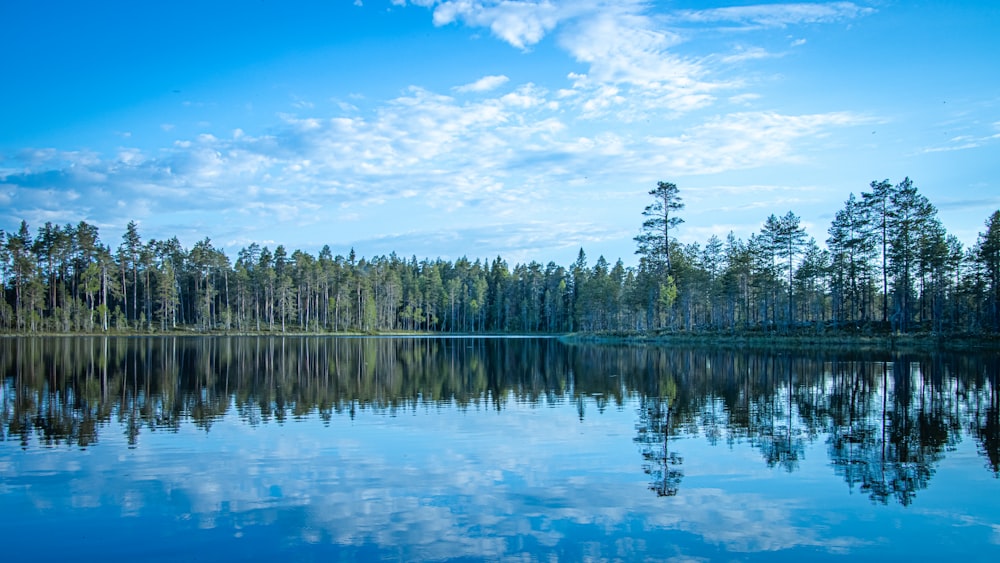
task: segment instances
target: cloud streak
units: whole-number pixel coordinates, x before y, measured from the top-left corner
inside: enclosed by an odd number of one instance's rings
[[[783,28],[792,25],[828,23],[854,19],[875,13],[875,9],[858,5],[852,2],[828,2],[824,3],[786,3],[725,7],[700,10],[681,10],[671,16],[678,21],[690,23],[714,23]]]
[[[494,90],[510,81],[508,77],[503,75],[492,75],[486,76],[472,83],[457,87],[456,91],[460,93],[479,92],[484,92]]]

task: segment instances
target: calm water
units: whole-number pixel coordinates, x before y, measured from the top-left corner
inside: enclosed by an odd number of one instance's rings
[[[883,352],[754,352],[738,350],[566,345],[552,339],[220,338],[92,338],[0,339],[0,524],[6,560],[405,560],[843,560],[999,560],[1000,553],[1000,359],[996,354],[902,355]]]

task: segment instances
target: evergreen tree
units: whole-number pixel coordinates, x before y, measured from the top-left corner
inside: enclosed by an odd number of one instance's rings
[[[778,221],[778,230],[775,234],[773,241],[777,248],[777,253],[782,259],[787,276],[788,306],[788,325],[795,324],[793,293],[794,260],[801,254],[807,239],[804,228],[800,226],[800,219],[790,211]]]
[[[1000,332],[1000,210],[996,210],[988,217],[985,223],[986,231],[979,234],[974,256],[980,264],[985,275],[986,285],[985,297],[988,311],[987,320],[989,325],[994,332]]]
[[[123,296],[125,298],[124,311],[129,320],[128,312],[127,283],[126,274],[131,270],[132,278],[131,284],[132,290],[132,314],[130,319],[134,321],[138,319],[137,301],[138,279],[138,271],[142,244],[135,221],[129,221],[122,238],[122,242],[118,249],[118,257],[120,266]]]
[[[9,263],[9,272],[8,277],[13,280],[15,299],[14,305],[15,325],[16,330],[26,330],[28,326],[28,321],[24,303],[24,298],[26,289],[34,279],[37,264],[33,251],[33,240],[26,221],[22,221],[16,234],[8,234],[6,244]]]
[[[880,182],[873,181],[870,183],[871,191],[862,193],[863,203],[867,218],[868,230],[880,252],[880,271],[882,275],[882,323],[888,322],[888,300],[889,256],[890,210],[892,206],[891,200],[894,189],[893,185],[887,179]]]
[[[642,225],[641,233],[633,239],[638,243],[637,253],[643,256],[663,275],[671,274],[671,240],[670,231],[680,225],[684,221],[676,214],[685,208],[677,186],[672,183],[660,181],[655,189],[650,191],[649,195],[653,196],[654,201],[644,209],[643,214],[646,218]]]
[[[936,210],[925,197],[920,194],[909,178],[896,185],[891,193],[889,211],[887,216],[888,232],[888,258],[892,281],[894,311],[892,318],[894,327],[903,332],[907,331],[913,316],[916,296],[914,277],[921,249],[921,242],[932,221],[936,221]]]
[[[873,265],[875,245],[873,236],[866,226],[867,222],[866,211],[862,203],[858,202],[852,193],[841,210],[837,212],[828,232],[827,246],[831,254],[831,275],[834,321],[867,321],[870,308],[872,304]]]

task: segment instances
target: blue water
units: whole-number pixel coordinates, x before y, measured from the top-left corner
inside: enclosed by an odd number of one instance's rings
[[[84,344],[68,339],[22,342],[2,341],[4,378],[0,400],[0,517],[7,560],[368,560],[428,561],[734,560],[996,560],[1000,552],[1000,478],[989,457],[998,440],[995,358],[905,357],[864,352],[850,359],[734,351],[565,346],[555,341],[434,341],[416,346],[399,340],[283,339],[284,348],[255,339],[115,339]]]

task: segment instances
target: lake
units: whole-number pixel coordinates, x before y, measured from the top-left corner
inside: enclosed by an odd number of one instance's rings
[[[543,338],[145,337],[0,338],[0,518],[6,561],[123,560],[312,560],[471,561],[936,560],[997,561],[1000,555],[1000,354],[992,353],[903,353],[873,350],[744,350],[733,348],[573,344]]]

